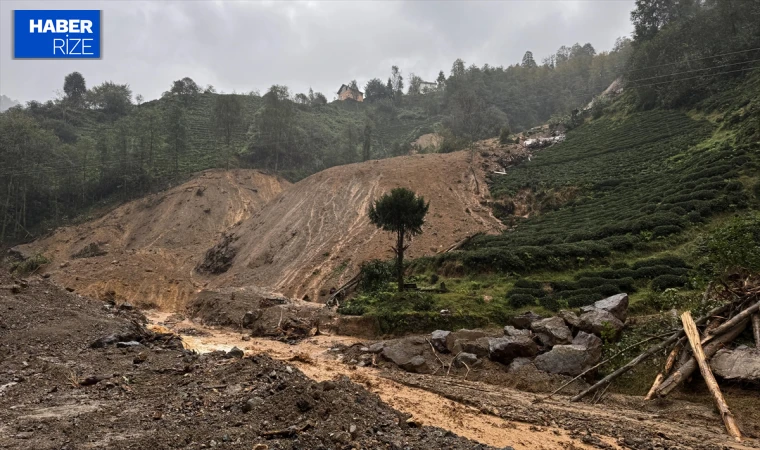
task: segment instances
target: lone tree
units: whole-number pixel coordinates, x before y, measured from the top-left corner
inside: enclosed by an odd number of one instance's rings
[[[399,293],[404,290],[403,275],[403,263],[404,251],[410,246],[403,241],[421,233],[425,215],[428,211],[429,203],[425,202],[423,197],[417,195],[411,190],[404,188],[395,188],[389,194],[385,194],[371,205],[369,212],[369,218],[372,223],[383,230],[397,233],[397,243],[393,249],[396,254],[397,277]]]

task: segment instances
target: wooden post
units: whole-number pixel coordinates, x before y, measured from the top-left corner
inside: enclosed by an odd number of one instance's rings
[[[729,434],[734,437],[737,441],[741,441],[741,433],[736,423],[733,415],[730,411],[721,392],[716,380],[706,360],[704,352],[700,342],[700,334],[690,312],[687,311],[682,314],[681,318],[686,335],[688,339],[702,375],[706,382],[707,386],[714,398],[717,407],[720,412],[726,428]]]
[[[760,313],[755,313],[752,317],[753,332],[755,341],[756,348],[760,349]]]

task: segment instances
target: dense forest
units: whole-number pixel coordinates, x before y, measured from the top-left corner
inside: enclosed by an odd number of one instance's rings
[[[619,39],[612,51],[597,53],[591,44],[564,46],[538,64],[529,51],[519,63],[507,67],[475,66],[456,59],[448,75],[441,71],[433,86],[414,74],[405,75],[394,65],[386,83],[375,77],[365,84],[366,101],[328,101],[323,93],[292,93],[286,86],[274,85],[265,93],[217,94],[213,86],[202,87],[189,77],[174,81],[160,99],[147,101],[132,92],[128,84],[107,82],[89,88],[83,75],[75,71],[65,78],[59,98],[42,103],[32,101],[0,113],[0,242],[27,240],[46,230],[70,222],[92,208],[123,201],[169,185],[194,172],[210,168],[247,167],[273,171],[293,181],[335,165],[406,154],[417,137],[438,131],[445,138],[440,151],[458,150],[479,139],[496,136],[502,128],[519,131],[568,114],[573,109],[585,105],[623,72],[632,47],[629,39]],[[358,89],[356,80],[347,83]]]

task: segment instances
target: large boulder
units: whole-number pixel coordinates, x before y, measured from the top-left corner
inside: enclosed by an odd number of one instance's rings
[[[506,336],[510,336],[514,337],[519,336],[526,336],[530,337],[533,333],[528,329],[520,329],[516,328],[513,326],[508,325],[504,327],[504,335]]]
[[[510,324],[516,328],[521,329],[529,329],[532,323],[543,318],[543,317],[537,314],[532,311],[527,312],[514,317],[510,320]]]
[[[617,339],[622,331],[624,324],[616,317],[611,313],[605,310],[598,309],[594,309],[581,315],[578,329],[601,337],[603,332],[608,333],[610,338]]]
[[[539,370],[550,373],[574,376],[578,375],[591,366],[589,351],[582,345],[556,345],[548,352],[540,355],[535,358],[533,363]]]
[[[431,373],[432,371],[424,357],[420,356],[415,356],[408,361],[402,364],[399,364],[399,367],[409,372],[416,373]]]
[[[573,345],[579,345],[585,347],[588,353],[588,358],[586,362],[587,364],[592,365],[596,364],[601,360],[602,354],[602,339],[595,335],[587,333],[583,331],[580,331],[575,337],[572,342]]]
[[[625,293],[621,293],[595,302],[593,306],[587,306],[582,308],[582,312],[589,312],[594,309],[598,309],[606,311],[610,313],[623,323],[626,320],[629,301],[628,295]]]
[[[517,337],[504,336],[506,337],[492,338],[488,339],[489,347],[489,359],[508,365],[517,357],[530,357],[535,356],[538,352],[538,348],[534,341],[529,337],[525,336],[515,336]]]
[[[446,346],[449,351],[453,353],[458,353],[458,351],[461,351],[461,346],[457,347],[456,345],[458,341],[462,342],[467,341],[473,341],[480,338],[488,336],[486,332],[479,330],[473,330],[461,329],[454,332],[449,333],[446,338]]]
[[[569,344],[573,338],[570,330],[565,323],[564,320],[558,317],[553,317],[533,322],[530,327],[539,337],[544,345],[548,347],[556,345]]]
[[[510,374],[518,371],[524,367],[528,366],[532,364],[533,360],[532,358],[522,357],[518,357],[513,360],[509,365],[507,370]]]
[[[431,335],[431,342],[436,351],[443,353],[448,353],[449,351],[446,345],[446,341],[451,332],[443,330],[435,330]]]
[[[721,349],[715,354],[710,362],[710,366],[716,375],[728,380],[734,380],[748,382],[760,382],[760,349],[742,346],[733,350]]]
[[[489,346],[489,338],[485,337],[477,339],[473,341],[467,340],[458,340],[454,347],[457,348],[456,353],[464,352],[474,354],[478,357],[487,357],[490,351]]]
[[[404,370],[415,371],[422,367],[419,359],[412,360],[417,357],[421,357],[427,345],[425,339],[421,337],[407,337],[409,338],[400,339],[394,342],[386,344],[380,353],[382,357],[398,366]]]

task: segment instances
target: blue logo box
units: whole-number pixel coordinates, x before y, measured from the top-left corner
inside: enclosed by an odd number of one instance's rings
[[[101,57],[102,32],[101,23],[101,10],[14,10],[14,58],[23,59],[97,59]]]

